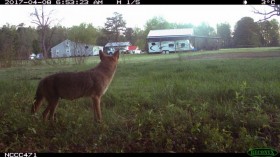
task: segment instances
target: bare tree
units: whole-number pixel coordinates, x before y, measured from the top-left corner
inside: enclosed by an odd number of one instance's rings
[[[259,22],[262,21],[264,21],[269,19],[273,16],[280,16],[280,5],[269,5],[268,6],[272,8],[270,9],[273,9],[268,12],[262,12],[253,7],[254,11],[254,13],[259,14],[264,16],[265,17],[261,20],[259,20]]]
[[[48,58],[49,57],[48,52],[50,51],[51,47],[50,43],[55,29],[52,29],[51,31],[50,26],[53,21],[55,21],[51,18],[51,14],[52,16],[54,10],[52,10],[48,13],[47,14],[44,10],[44,6],[42,4],[41,9],[42,10],[38,10],[35,6],[35,8],[34,12],[29,15],[33,17],[33,18],[31,22],[37,25],[37,28],[39,32],[39,35],[40,39],[39,39],[41,47],[43,52],[44,58]]]

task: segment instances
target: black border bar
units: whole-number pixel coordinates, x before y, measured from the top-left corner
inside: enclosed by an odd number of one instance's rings
[[[100,157],[114,157],[118,156],[123,157],[123,156],[132,157],[139,157],[148,156],[171,157],[209,157],[207,156],[214,157],[228,157],[226,156],[235,157],[250,157],[248,154],[244,153],[154,153],[145,152],[141,153],[27,153],[28,154],[33,154],[29,157],[51,157],[49,156],[56,157],[64,157],[62,156],[69,157]],[[11,153],[14,155],[12,155],[9,153],[0,153],[0,157],[28,157],[28,155],[25,155],[26,153]]]
[[[224,1],[218,0],[0,0],[0,4],[9,5],[62,5],[246,5],[244,4],[251,5],[259,5],[264,4],[268,5],[279,4],[280,0],[222,0]]]

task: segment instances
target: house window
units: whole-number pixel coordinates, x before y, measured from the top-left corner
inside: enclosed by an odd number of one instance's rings
[[[56,55],[57,57],[59,53],[59,49],[56,49]]]

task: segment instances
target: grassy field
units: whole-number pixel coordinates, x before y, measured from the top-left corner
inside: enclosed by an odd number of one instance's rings
[[[216,53],[241,52],[279,52],[280,48],[252,48],[248,49],[227,49],[216,51],[197,52],[162,55],[121,55],[116,75],[102,101],[103,124],[93,124],[93,114],[90,109],[90,99],[84,98],[72,101],[61,100],[56,112],[57,123],[43,123],[41,113],[47,104],[42,105],[40,113],[32,117],[30,111],[38,81],[42,78],[50,74],[61,71],[77,71],[89,69],[99,62],[99,57],[89,57],[84,64],[78,65],[72,64],[71,58],[55,64],[46,64],[42,62],[30,62],[23,66],[0,69],[0,152],[240,152],[245,153],[251,148],[274,148],[280,153],[280,58],[236,59],[186,60],[185,57],[189,56]]]

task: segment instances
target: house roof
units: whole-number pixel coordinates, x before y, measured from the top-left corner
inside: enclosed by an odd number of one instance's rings
[[[138,49],[138,46],[128,46],[128,50],[134,50]]]
[[[132,44],[129,42],[110,42],[106,44],[105,47],[118,47],[129,46]]]
[[[191,28],[187,28],[189,29],[172,29],[156,30],[150,30],[149,34],[148,34],[147,38],[154,38],[171,37],[178,37],[189,36],[193,36],[193,29]]]
[[[75,42],[68,39],[65,40],[54,46],[51,48],[55,48],[55,47],[60,45],[61,44],[68,44],[66,43],[71,44],[76,44],[76,46],[81,47],[86,47],[92,49],[94,47],[95,47],[99,45],[93,45],[85,43]],[[102,47],[104,46],[100,46],[98,47]]]

